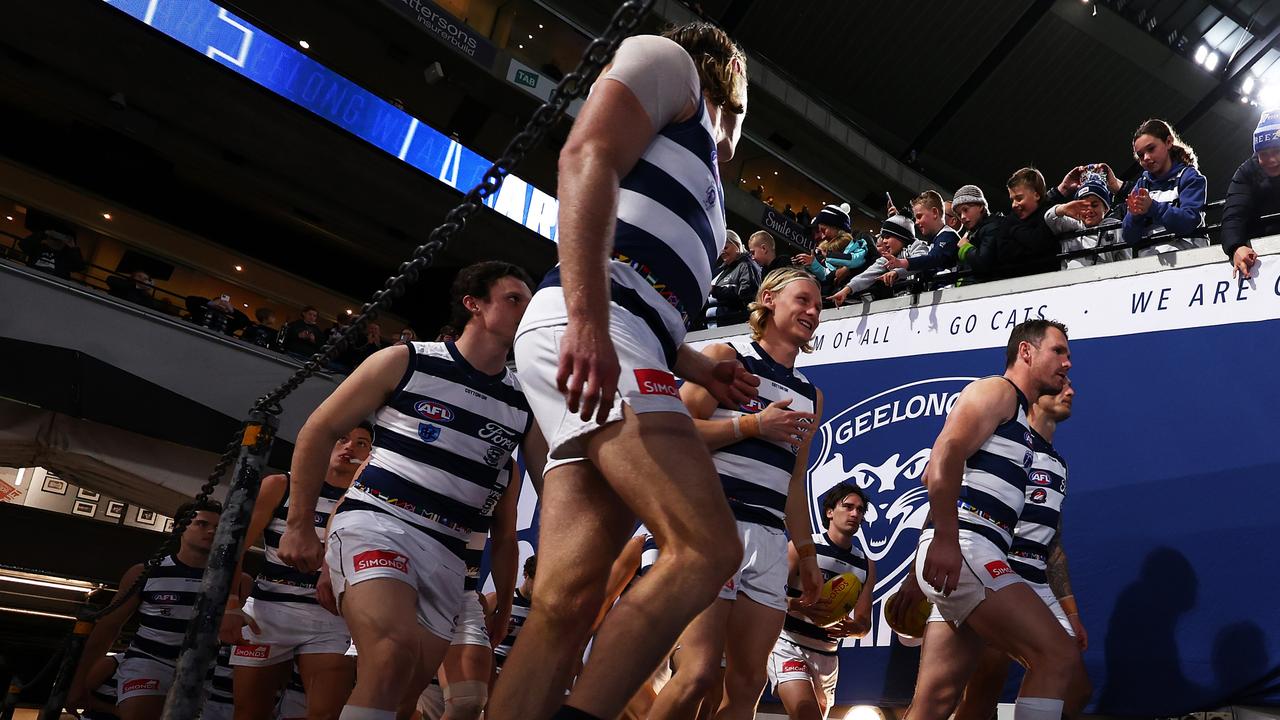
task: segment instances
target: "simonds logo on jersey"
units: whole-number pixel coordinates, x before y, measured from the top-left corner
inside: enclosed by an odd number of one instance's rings
[[[815,382],[826,390],[826,405],[830,413],[820,429],[819,450],[808,473],[812,517],[817,518],[816,530],[825,530],[826,522],[822,507],[823,495],[839,482],[848,481],[864,490],[870,501],[857,536],[864,550],[877,566],[877,581],[873,591],[873,627],[865,637],[845,641],[854,646],[888,646],[894,634],[888,627],[880,610],[884,601],[905,579],[928,508],[927,492],[921,481],[935,439],[962,389],[976,377],[931,378],[859,396],[844,393],[839,383]]]

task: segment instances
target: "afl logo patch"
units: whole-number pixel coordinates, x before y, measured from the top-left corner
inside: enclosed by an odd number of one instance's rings
[[[1035,470],[1030,473],[1030,480],[1037,485],[1045,486],[1050,485],[1052,481],[1048,473],[1042,470]]]
[[[1042,488],[1035,488],[1030,496],[1030,502],[1037,504],[1044,504],[1047,500],[1047,491]]]
[[[453,411],[448,407],[439,403],[424,400],[416,403],[414,407],[415,411],[421,416],[427,419],[443,423],[450,422],[454,417]]]
[[[757,397],[740,406],[741,410],[748,413],[754,413],[762,411],[765,407],[765,403]]]
[[[1029,448],[1034,446],[1033,438],[1032,434],[1027,430],[1024,434],[1024,441]]]

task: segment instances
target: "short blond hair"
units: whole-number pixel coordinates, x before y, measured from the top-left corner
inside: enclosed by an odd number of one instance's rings
[[[752,339],[758,341],[763,338],[768,321],[773,311],[763,305],[762,299],[765,292],[776,293],[794,282],[804,280],[814,283],[821,296],[821,285],[815,276],[806,270],[798,267],[787,267],[772,271],[763,278],[754,301],[749,306],[748,324],[751,330]],[[808,354],[814,351],[811,343],[806,342],[800,349]]]
[[[921,193],[911,201],[911,206],[921,205],[928,208],[934,209],[940,214],[945,214],[942,196],[937,192],[933,190],[926,190]]]
[[[749,236],[748,243],[748,247],[755,245],[762,245],[770,251],[776,251],[776,242],[772,235],[766,231],[761,230],[755,232]]]

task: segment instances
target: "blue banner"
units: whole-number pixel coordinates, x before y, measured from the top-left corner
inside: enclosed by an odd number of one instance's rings
[[[456,189],[466,191],[479,182],[492,162],[410,115],[209,0],[108,0],[109,4],[273,92]],[[515,175],[508,175],[500,192],[486,200],[486,205],[548,239],[556,241],[558,201]]]

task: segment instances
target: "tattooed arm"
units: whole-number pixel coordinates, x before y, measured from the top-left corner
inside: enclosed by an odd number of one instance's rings
[[[1074,632],[1077,643],[1082,653],[1086,650],[1088,645],[1087,633],[1080,619],[1078,607],[1072,592],[1066,554],[1062,547],[1062,520],[1060,514],[1058,528],[1053,541],[1050,546],[1046,562],[1046,572],[1050,588],[1062,607]]]

